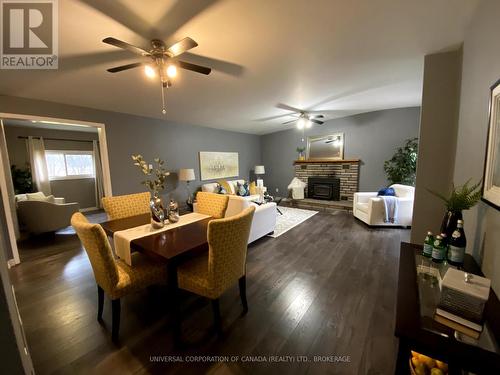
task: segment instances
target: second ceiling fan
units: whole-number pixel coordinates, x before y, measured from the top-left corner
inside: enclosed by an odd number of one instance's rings
[[[299,109],[279,102],[276,106],[278,108],[288,110],[294,112],[291,116],[297,117],[292,120],[287,121],[281,124],[296,123],[298,129],[310,128],[313,123],[321,125],[325,122],[320,120],[324,118],[324,115],[320,114],[312,113],[312,111],[308,111]]]

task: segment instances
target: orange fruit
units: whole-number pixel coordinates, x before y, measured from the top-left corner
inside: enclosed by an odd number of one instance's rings
[[[437,368],[441,369],[443,372],[447,372],[448,370],[448,365],[445,363],[441,361],[437,360],[436,359],[436,364]]]

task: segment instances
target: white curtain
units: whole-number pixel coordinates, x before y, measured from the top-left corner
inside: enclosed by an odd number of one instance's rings
[[[30,160],[31,170],[33,179],[39,192],[43,192],[46,196],[51,195],[51,189],[49,180],[48,171],[47,165],[45,157],[45,150],[43,138],[41,136],[39,139],[29,136],[27,140],[28,144],[28,149]]]
[[[96,207],[102,208],[102,199],[104,194],[103,179],[102,167],[98,142],[95,140],[93,140],[94,167],[95,171],[95,187],[96,203]]]

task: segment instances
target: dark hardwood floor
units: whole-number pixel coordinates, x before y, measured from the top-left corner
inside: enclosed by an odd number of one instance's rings
[[[87,256],[74,235],[53,239],[55,243],[31,256],[24,251],[24,262],[10,271],[35,368],[38,374],[98,373],[103,374],[197,374],[206,372],[212,374],[325,374],[389,374],[393,372],[397,343],[393,334],[399,247],[400,241],[408,241],[409,229],[371,229],[353,218],[352,214],[340,210],[332,214],[319,214],[275,239],[267,237],[252,244],[248,249],[247,280],[248,315],[242,316],[237,284],[221,298],[224,338],[218,339],[209,332],[212,325],[212,309],[207,301],[187,293],[181,294],[184,345],[182,349],[174,349],[168,295],[165,287],[158,286],[122,299],[122,318],[119,345],[112,344],[110,336],[111,302],[105,301],[103,326],[97,322],[97,290]],[[187,362],[195,359],[191,356],[228,356],[229,362]],[[314,362],[314,356],[342,356],[347,362]],[[270,362],[271,356],[292,356],[294,362]],[[307,356],[309,361],[304,363],[296,356]],[[231,362],[232,356],[238,356],[240,360]]]

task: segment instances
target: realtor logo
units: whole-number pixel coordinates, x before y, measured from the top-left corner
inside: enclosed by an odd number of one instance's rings
[[[0,18],[2,23],[0,43],[0,69],[58,69],[58,23],[57,0],[0,0]]]

